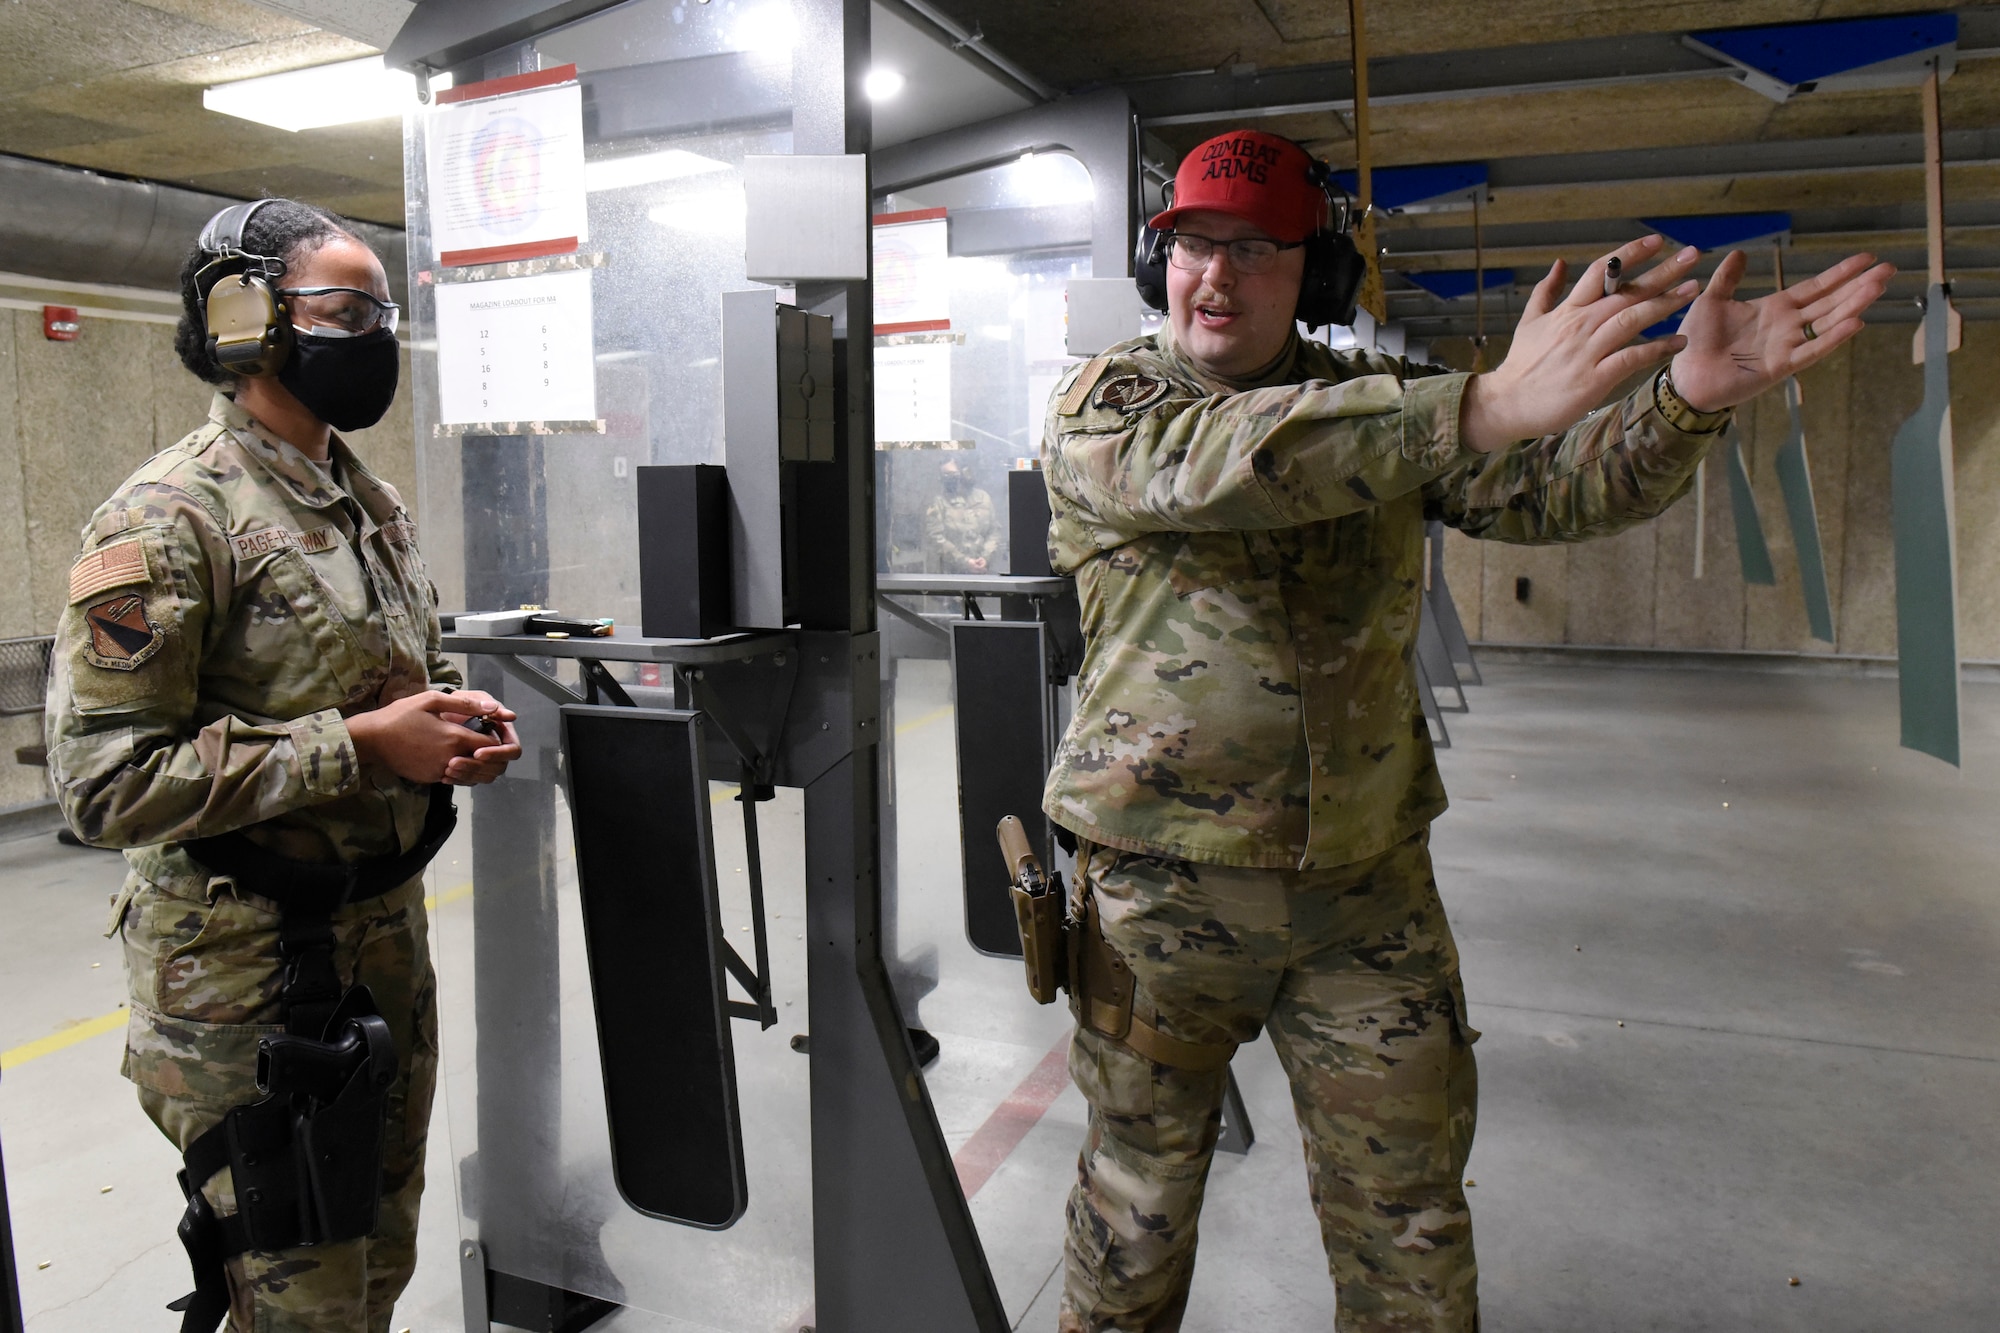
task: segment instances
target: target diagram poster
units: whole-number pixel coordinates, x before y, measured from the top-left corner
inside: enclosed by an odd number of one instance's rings
[[[947,209],[937,208],[875,216],[872,231],[874,268],[873,309],[874,332],[879,335],[950,330],[951,325]]]
[[[433,242],[439,263],[447,268],[574,252],[587,237],[581,88],[572,65],[555,69],[468,85],[441,93],[426,122],[427,169]]]
[[[475,282],[447,282],[436,285],[440,419],[448,426],[472,423],[583,422],[597,418],[590,270],[580,270]]]

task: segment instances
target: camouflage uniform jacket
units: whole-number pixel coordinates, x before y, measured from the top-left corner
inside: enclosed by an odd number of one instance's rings
[[[308,860],[347,861],[394,852],[415,842],[427,809],[428,789],[358,761],[344,718],[460,677],[440,653],[434,593],[416,546],[415,528],[393,488],[370,473],[336,436],[327,468],[265,431],[228,397],[216,395],[208,423],[141,465],[86,525],[56,637],[46,720],[51,775],[70,826],[89,843],[125,848],[138,875],[157,884],[207,878],[177,845],[178,840],[241,829],[281,854]]]
[[[925,511],[924,530],[928,558],[936,573],[971,573],[969,562],[974,559],[991,560],[997,549],[997,526],[993,502],[985,489],[974,487],[957,494],[941,494],[930,502]]]
[[[1411,665],[1422,589],[1423,522],[1437,518],[1473,536],[1525,543],[1572,541],[1611,532],[1657,514],[1690,486],[1693,470],[1728,414],[1697,414],[1652,382],[1562,433],[1481,455],[1459,442],[1460,402],[1468,376],[1296,339],[1270,371],[1248,383],[1222,383],[1195,369],[1164,336],[1126,342],[1068,372],[1050,398],[1042,454],[1052,511],[1051,563],[1077,577],[1087,648],[1073,716],[1045,790],[1045,811],[1061,825],[1098,844],[1201,862],[1304,869],[1348,864],[1383,852],[1438,816],[1446,804]]]

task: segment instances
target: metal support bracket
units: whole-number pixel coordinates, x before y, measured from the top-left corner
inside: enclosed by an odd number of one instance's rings
[[[481,1242],[475,1239],[461,1240],[459,1249],[462,1303],[466,1333],[491,1333],[491,1320],[488,1301],[487,1272],[484,1248]]]

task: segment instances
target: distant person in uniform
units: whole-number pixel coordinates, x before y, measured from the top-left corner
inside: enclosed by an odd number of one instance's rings
[[[1355,1333],[1467,1333],[1477,1327],[1476,1267],[1463,1176],[1475,1124],[1476,1073],[1457,952],[1432,876],[1427,830],[1446,804],[1412,671],[1427,519],[1488,540],[1549,544],[1603,536],[1654,516],[1683,495],[1735,409],[1853,337],[1894,270],[1857,255],[1785,291],[1748,303],[1731,300],[1746,259],[1730,254],[1700,294],[1688,248],[1620,285],[1600,259],[1569,290],[1559,261],[1530,296],[1503,365],[1471,376],[1368,351],[1334,351],[1296,331],[1344,252],[1350,301],[1355,257],[1330,226],[1325,169],[1289,139],[1240,130],[1197,146],[1180,165],[1172,207],[1150,220],[1165,236],[1166,327],[1069,370],[1048,405],[1043,450],[1055,564],[1077,578],[1087,647],[1072,721],[1047,784],[1045,813],[1076,837],[1079,902],[1102,922],[1095,957],[1132,985],[1128,1005],[1083,1003],[1069,1066],[1091,1109],[1069,1207],[1062,1333],[1180,1329],[1195,1263],[1198,1219],[1234,1047],[1268,1030],[1292,1087],[1315,1208],[1337,1293],[1337,1328]],[[1662,253],[1657,235],[1625,244],[1613,256],[1627,273]],[[1678,336],[1634,341],[1692,300]]]
[[[992,572],[989,567],[998,545],[998,532],[993,502],[987,492],[972,483],[957,459],[948,458],[940,466],[940,493],[927,506],[923,521],[928,573],[981,574]]]
[[[340,218],[295,201],[267,200],[219,213],[184,266],[176,350],[191,373],[218,386],[207,421],[139,467],[85,525],[56,639],[47,710],[49,764],[68,825],[88,844],[124,849],[131,868],[110,919],[125,945],[131,1015],[123,1067],[146,1113],[186,1156],[196,1285],[182,1328],[204,1333],[225,1315],[240,1333],[384,1331],[411,1275],[437,1057],[437,1020],[421,871],[452,826],[449,786],[492,782],[520,752],[507,708],[470,690],[441,653],[434,595],[409,512],[338,434],[374,425],[390,407],[398,384],[397,314],[379,258]],[[378,1160],[337,1158],[365,1208],[379,1180],[379,1214],[370,1235],[317,1235],[315,1245],[257,1245],[299,1238],[298,1208],[250,1214],[294,1185],[302,1155],[235,1156],[218,1125],[257,1099],[260,1039],[319,1040],[372,1011],[394,1040]],[[239,1169],[267,1174],[262,1189],[235,1177]]]

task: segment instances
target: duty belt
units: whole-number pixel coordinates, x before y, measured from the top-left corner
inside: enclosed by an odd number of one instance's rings
[[[280,953],[285,967],[282,1001],[288,1034],[321,1038],[343,994],[333,965],[331,917],[339,908],[383,895],[420,874],[456,828],[456,812],[449,786],[433,786],[424,824],[415,845],[399,854],[346,864],[302,861],[273,853],[239,831],[181,843],[182,850],[211,873],[229,877],[246,890],[276,902],[280,911]]]
[[[1014,881],[1009,893],[1016,912],[1029,991],[1039,1004],[1052,1004],[1059,990],[1066,990],[1079,1025],[1122,1044],[1155,1063],[1204,1073],[1227,1067],[1237,1046],[1233,1041],[1201,1043],[1182,1040],[1160,1030],[1154,1022],[1136,1013],[1136,986],[1128,964],[1104,936],[1098,906],[1085,874],[1091,848],[1056,827],[1056,836],[1077,858],[1075,893],[1065,903],[1060,873],[1045,874],[1020,821],[1012,815],[1002,818],[997,831],[1003,858]]]
[[[379,897],[419,875],[453,833],[457,816],[448,786],[435,785],[417,844],[399,854],[348,864],[304,862],[273,853],[238,831],[181,844],[199,865],[278,905],[283,984],[280,999],[285,1033],[258,1041],[257,1083],[262,1099],[236,1107],[187,1147],[179,1179],[187,1204],[177,1231],[190,1258],[196,1289],[168,1306],[183,1313],[182,1333],[211,1333],[229,1308],[225,1261],[248,1250],[270,1252],[373,1235],[378,1220],[385,1099],[399,1067],[394,1041],[363,984],[343,992],[334,960],[333,914],[345,906]],[[201,1189],[225,1167],[231,1170],[238,1211],[218,1218]]]

